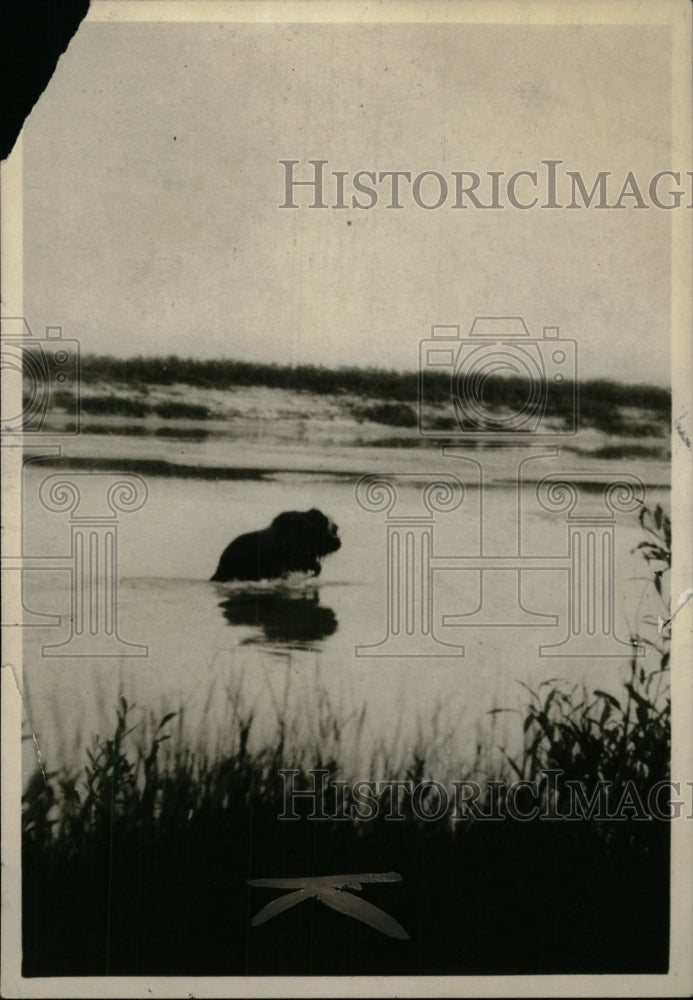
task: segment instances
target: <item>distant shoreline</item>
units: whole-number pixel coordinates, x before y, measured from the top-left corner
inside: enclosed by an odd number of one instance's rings
[[[342,366],[334,368],[310,364],[291,365],[224,358],[204,360],[174,356],[138,356],[122,359],[107,355],[88,354],[81,361],[81,378],[85,384],[103,381],[126,382],[136,389],[137,385],[168,385],[179,384],[202,388],[230,388],[262,386],[323,394],[351,393],[379,398],[414,402],[418,399],[420,372],[416,370],[402,371],[373,367]],[[660,410],[671,407],[671,388],[644,383],[629,384],[606,378],[580,379],[580,394],[585,399],[609,397],[614,406],[632,405]],[[511,386],[518,381],[498,374],[485,380],[488,386]],[[436,381],[443,400],[449,395],[450,378],[441,374]]]
[[[535,423],[520,434],[512,423],[527,401],[527,383],[498,377],[483,383],[482,416],[492,431],[472,430],[460,424],[460,413],[450,396],[454,378],[439,372],[429,373],[422,398],[417,374],[368,369],[323,369],[310,366],[283,366],[230,361],[204,362],[175,358],[137,358],[122,361],[107,357],[86,356],[74,381],[52,386],[38,430],[62,438],[62,458],[45,462],[53,467],[211,480],[266,480],[283,473],[354,480],[367,473],[427,470],[432,474],[451,468],[441,449],[451,445],[483,465],[486,484],[500,485],[511,475],[508,452],[534,445],[558,448],[556,470],[566,473],[610,470],[637,474],[643,482],[660,486],[670,483],[671,395],[667,389],[591,381],[580,385],[579,412],[571,411],[572,390],[552,396]],[[495,429],[506,422],[512,436]]]
[[[667,389],[644,385],[629,386],[605,380],[584,381],[577,386],[562,377],[558,385],[493,374],[461,382],[455,372],[435,370],[405,373],[375,369],[296,367],[223,360],[212,362],[172,357],[119,359],[90,355],[82,359],[81,370],[61,385],[51,383],[41,429],[52,433],[166,437],[200,441],[225,437],[257,444],[269,442],[327,447],[435,448],[464,441],[466,447],[481,447],[492,438],[501,443],[510,436],[556,444],[580,454],[604,458],[668,459],[671,430],[671,393]],[[27,379],[24,396],[30,400],[32,387]]]

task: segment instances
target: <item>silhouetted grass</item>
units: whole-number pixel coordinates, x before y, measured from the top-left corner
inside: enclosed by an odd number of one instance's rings
[[[671,630],[666,622],[651,646],[659,655],[659,668],[646,670],[632,662],[620,695],[548,682],[531,691],[520,719],[524,748],[495,761],[489,747],[478,746],[473,761],[450,760],[435,725],[424,731],[402,761],[383,750],[367,775],[350,774],[343,763],[359,740],[364,717],[340,720],[324,691],[316,689],[317,719],[313,737],[298,742],[280,715],[274,740],[254,747],[252,714],[233,698],[226,746],[213,756],[184,742],[181,720],[173,712],[148,725],[134,723],[132,707],[121,697],[111,737],[94,740],[81,774],[35,774],[23,798],[23,939],[25,975],[248,975],[472,974],[665,972],[668,958],[669,824],[646,809],[645,818],[560,820],[567,781],[577,781],[587,798],[606,780],[613,803],[631,789],[646,803],[651,786],[669,777],[669,697],[666,684]],[[402,883],[367,887],[363,896],[398,920],[410,934],[410,941],[393,940],[317,902],[304,902],[255,929],[249,920],[272,897],[246,885],[249,878],[399,871]],[[640,546],[663,602],[671,555],[671,526],[660,507],[641,510],[640,521],[647,536]],[[472,818],[453,800],[437,817],[438,795],[428,779],[480,782],[479,816]],[[514,778],[535,784],[541,809],[554,812],[525,821],[513,817],[504,781]],[[285,813],[284,768],[296,769],[296,789],[314,788],[307,769],[323,769],[324,783],[315,796],[293,801],[296,819],[278,818]],[[379,772],[391,782],[373,790],[369,819],[352,782]],[[417,807],[406,793],[397,805],[393,779],[422,789]],[[340,795],[329,781],[344,781]]]
[[[518,778],[533,777],[550,770],[559,770],[565,781],[576,781],[593,790],[601,782],[609,782],[618,795],[631,787],[645,800],[650,787],[669,778],[670,758],[671,705],[668,681],[671,629],[666,577],[671,568],[671,522],[659,504],[652,510],[643,505],[638,516],[647,537],[637,547],[651,568],[653,585],[663,604],[655,641],[642,637],[637,641],[647,646],[658,656],[658,665],[652,668],[633,655],[620,697],[599,689],[589,692],[585,686],[551,680],[543,682],[536,691],[526,687],[529,697],[523,720],[524,748],[520,758],[507,759]]]
[[[395,807],[392,789],[373,793],[378,814],[372,819],[334,818],[357,801],[349,790],[338,801],[331,785],[316,800],[295,802],[295,820],[277,818],[286,810],[280,768],[297,765],[296,789],[312,789],[314,778],[284,752],[281,728],[275,744],[252,754],[247,748],[251,720],[238,720],[236,750],[212,761],[178,746],[166,759],[160,759],[171,721],[164,718],[147,745],[133,743],[128,704],[121,702],[113,735],[94,744],[81,780],[65,776],[38,783],[26,795],[24,846],[24,974],[391,974],[663,971],[667,960],[668,823],[631,821],[521,822],[506,817],[502,801],[493,806],[486,785],[478,804],[492,819],[422,819],[426,807],[434,816],[438,799],[421,782],[437,776],[419,753],[393,777],[425,788],[417,811],[406,794]],[[308,905],[254,930],[249,920],[271,897],[247,890],[246,879],[393,870],[404,876],[400,887],[367,892],[368,899],[396,918],[412,937],[407,947],[317,905]],[[324,768],[326,780],[350,780],[332,757],[307,746],[313,768]],[[339,720],[326,716],[324,726],[339,725]]]

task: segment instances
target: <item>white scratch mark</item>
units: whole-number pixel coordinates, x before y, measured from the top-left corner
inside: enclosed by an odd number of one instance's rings
[[[657,628],[658,634],[661,634],[662,630],[671,623],[682,608],[693,596],[693,589],[689,588],[681,593],[675,610],[671,617],[665,620],[658,616],[658,621]]]
[[[36,752],[38,766],[44,780],[44,784],[48,787],[48,781],[37,735],[31,722],[26,704],[17,678],[17,674],[13,663],[6,663],[1,665],[3,670],[9,670],[14,681],[16,689],[20,699],[30,726],[32,740],[34,744]]]

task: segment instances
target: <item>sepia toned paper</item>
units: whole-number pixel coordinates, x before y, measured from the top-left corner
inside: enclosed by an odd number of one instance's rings
[[[2,168],[3,549],[2,990],[4,996],[663,996],[689,996],[692,868],[691,567],[691,19],[685,4],[404,3],[95,0]],[[638,801],[607,819],[559,819],[549,808],[560,777],[546,776],[534,819],[472,818],[474,794],[519,781],[509,802],[527,807],[532,750],[556,760],[576,718],[601,735],[603,755],[585,780],[634,772],[647,788],[665,773],[680,807],[673,821],[638,815]],[[390,800],[363,797],[375,779],[418,787],[401,817]],[[309,798],[322,774],[341,781],[342,800]],[[449,836],[434,811],[446,794],[452,807]],[[574,760],[597,753],[582,729]],[[671,519],[671,567],[662,548]]]

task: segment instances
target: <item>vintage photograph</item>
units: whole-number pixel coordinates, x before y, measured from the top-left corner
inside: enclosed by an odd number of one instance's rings
[[[365,995],[377,985],[380,995],[536,995],[543,976],[559,976],[556,995],[689,995],[693,970],[680,945],[691,936],[691,560],[690,93],[691,11],[681,3],[576,6],[458,3],[93,2],[3,166],[2,419],[3,497],[3,996],[79,996],[89,980],[102,996],[130,995]]]

